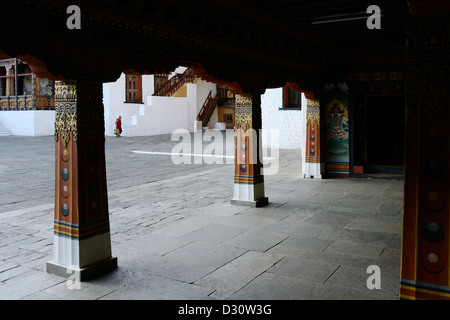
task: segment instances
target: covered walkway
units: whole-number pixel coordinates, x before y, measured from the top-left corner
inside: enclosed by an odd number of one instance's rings
[[[0,137],[0,185],[0,299],[131,299],[209,299],[270,299],[399,299],[403,190],[403,181],[380,179],[341,179],[319,180],[301,178],[300,150],[280,150],[279,174],[266,176],[266,193],[271,204],[259,209],[231,205],[234,164],[212,165],[174,165],[169,155],[137,153],[133,151],[170,153],[177,142],[172,142],[169,135],[150,137],[128,138],[106,137],[106,159],[112,250],[113,256],[118,257],[118,268],[104,276],[78,284],[68,283],[66,279],[45,272],[46,262],[53,258],[54,184],[54,137],[25,138],[19,137]],[[367,286],[367,268],[372,265],[379,266],[381,273],[381,289],[369,290]]]
[[[356,297],[383,296],[383,291],[399,280],[384,297],[393,298],[398,290],[402,299],[450,299],[449,244],[450,207],[448,193],[450,182],[449,168],[450,70],[449,2],[445,0],[379,1],[375,7],[364,1],[274,1],[164,0],[127,2],[120,0],[79,1],[75,7],[68,2],[0,0],[6,14],[1,21],[0,60],[16,58],[27,63],[35,77],[55,80],[55,138],[53,151],[45,154],[55,158],[54,171],[45,172],[56,183],[43,194],[41,203],[35,196],[42,186],[32,187],[48,164],[31,152],[0,150],[10,159],[0,163],[2,172],[19,163],[9,180],[17,186],[5,194],[7,202],[1,215],[7,232],[19,231],[11,240],[1,242],[5,263],[3,275],[30,270],[13,268],[17,265],[42,258],[32,250],[21,255],[9,246],[38,247],[44,256],[51,245],[20,238],[31,236],[47,242],[51,229],[42,235],[42,228],[54,224],[53,261],[47,261],[48,272],[66,276],[69,268],[81,279],[118,267],[111,276],[96,281],[97,298],[111,298],[131,287],[157,295],[177,284],[187,285],[188,290],[175,289],[176,294],[200,292],[199,297],[255,298],[260,292],[281,297],[327,297],[337,291],[340,299],[357,289]],[[102,83],[116,81],[122,72],[137,75],[169,72],[180,65],[189,66],[200,79],[227,86],[235,96],[236,157],[234,166],[219,168],[197,166],[172,168],[166,155],[128,153],[107,143],[109,165],[106,171]],[[290,160],[299,165],[299,154],[283,154],[280,175],[266,175],[266,167],[254,156],[264,138],[258,134],[262,126],[261,94],[268,88],[282,88],[306,94],[307,110],[303,169],[316,178],[325,171],[325,177],[351,177],[353,173],[366,173],[365,165],[382,165],[389,154],[401,157],[404,148],[404,202],[401,181],[335,180],[303,181],[289,165]],[[405,124],[403,147],[401,129],[385,131],[366,125],[368,117],[385,123],[386,110],[368,110],[367,96],[404,96],[395,113]],[[9,297],[23,287],[31,293],[65,298],[77,294],[56,293],[67,283],[46,274],[43,282],[23,276],[15,278],[27,284],[1,282]],[[367,264],[380,266],[382,289],[366,291]],[[400,215],[402,203],[401,276],[398,271],[399,256],[392,258],[394,269],[382,265],[400,246]],[[385,154],[380,163],[371,163],[368,151],[371,145]],[[12,68],[5,68],[4,87],[13,88]],[[261,206],[271,205],[260,209],[230,207],[231,190],[233,204]],[[153,152],[169,152],[161,143]],[[120,142],[135,150],[132,140]],[[115,165],[111,161],[126,161],[130,155],[134,160]],[[53,221],[43,219],[53,210]],[[137,143],[138,151],[149,145]],[[16,140],[9,146],[22,146]]]

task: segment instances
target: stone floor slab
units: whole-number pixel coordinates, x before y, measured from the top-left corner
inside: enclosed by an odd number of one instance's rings
[[[368,290],[367,282],[373,283],[371,279],[369,279],[373,274],[373,272],[367,272],[367,268],[356,268],[352,267],[342,266],[327,280],[327,284],[340,285],[338,286],[353,288],[363,291],[367,291]],[[370,289],[373,293],[388,296],[393,294],[391,293],[399,291],[399,286],[398,277],[390,273],[386,273],[381,270],[380,275],[380,289]]]
[[[178,220],[174,223],[165,227],[160,228],[152,233],[159,234],[171,236],[178,237],[185,235],[194,231],[202,228],[206,226],[210,223],[217,220],[213,217],[196,216],[192,217],[188,217]]]
[[[395,217],[387,216],[369,216],[371,217],[363,216],[357,216],[354,220],[349,222],[344,228],[351,229],[355,229],[373,232],[388,233],[396,235],[401,234],[402,226],[402,217],[400,216]]]
[[[306,259],[300,256],[295,258],[287,257],[268,270],[268,272],[278,274],[309,281],[315,282],[324,283],[332,276],[334,272],[340,268],[339,264],[325,262],[321,261],[313,260]]]
[[[280,261],[282,257],[271,254],[249,251],[234,260],[195,282],[197,284],[204,287],[208,287],[215,290],[211,295],[213,298],[223,299],[229,298],[233,294],[255,278],[270,268],[279,261]]]
[[[314,299],[315,295],[314,293],[319,286],[318,284],[283,275],[271,273],[264,273],[256,278],[244,287],[231,296],[230,299],[235,300],[303,300]]]
[[[325,251],[330,252],[338,252],[350,255],[358,256],[373,259],[378,259],[381,255],[384,249],[383,247],[368,245],[357,242],[345,240],[335,240],[327,249],[326,247]]]
[[[190,284],[180,281],[169,279],[162,277],[149,275],[138,284],[134,286],[128,286],[122,287],[100,298],[100,300],[207,300],[212,299],[208,296],[212,293],[213,289],[199,286],[194,284]]]
[[[143,234],[145,235],[136,236],[129,240],[124,241],[119,243],[116,247],[125,250],[131,250],[137,252],[145,252],[162,256],[168,253],[186,245],[191,242],[195,241],[195,238],[172,237],[170,236],[155,234]]]
[[[275,246],[284,240],[289,236],[287,235],[278,233],[259,231],[250,230],[239,235],[229,240],[224,242],[224,245],[231,246],[248,250],[264,252]]]
[[[237,236],[248,230],[248,228],[239,227],[233,226],[217,223],[212,223],[200,229],[199,229],[185,235],[180,238],[186,241],[192,241],[199,240],[205,242],[211,243],[220,244]]]
[[[49,288],[59,284],[65,281],[64,279],[54,276],[48,274],[40,271],[28,270],[28,272],[25,272],[20,275],[5,281],[4,285],[0,286],[0,300],[16,300],[25,298],[30,295],[43,291]]]

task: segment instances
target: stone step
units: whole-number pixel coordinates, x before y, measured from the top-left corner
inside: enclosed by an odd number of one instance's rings
[[[6,126],[0,121],[0,136],[11,136],[12,134]]]

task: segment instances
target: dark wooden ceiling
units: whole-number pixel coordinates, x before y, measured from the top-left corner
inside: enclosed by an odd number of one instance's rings
[[[142,73],[164,72],[173,70],[176,66],[187,63],[195,65],[214,80],[239,84],[249,91],[263,91],[268,86],[278,86],[293,80],[301,87],[310,90],[319,88],[323,73],[338,64],[340,53],[344,50],[356,51],[371,48],[395,48],[406,44],[406,20],[409,10],[406,0],[375,1],[382,11],[381,30],[367,30],[366,21],[370,14],[364,14],[371,2],[364,0],[309,0],[152,0],[77,0],[82,12],[82,30],[70,30],[66,28],[67,13],[66,8],[73,3],[69,0],[36,0],[32,1],[12,0],[0,0],[0,8],[9,13],[0,20],[0,50],[8,56],[21,56],[32,62],[33,72],[47,77],[52,76],[67,79],[86,77],[97,77],[103,81],[115,81],[122,71],[133,69]],[[312,24],[319,17],[340,16],[344,14],[360,14],[361,19],[339,22]]]
[[[348,48],[384,46],[389,45],[404,46],[406,42],[406,22],[410,12],[407,0],[384,0],[380,1],[366,0],[312,0],[308,1],[302,0],[247,0],[247,5],[254,7],[272,16],[297,29],[309,32],[328,42],[340,47]],[[372,3],[381,8],[381,30],[369,30],[366,26],[367,18],[372,14],[367,14],[367,9]],[[321,21],[333,21],[326,23],[317,23]],[[335,21],[344,19],[347,21]]]

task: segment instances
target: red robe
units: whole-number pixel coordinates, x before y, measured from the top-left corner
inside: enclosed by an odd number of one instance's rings
[[[121,120],[119,119],[117,119],[116,122],[116,129],[120,130],[119,131],[119,134],[123,133],[122,132]]]

